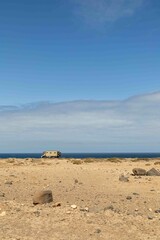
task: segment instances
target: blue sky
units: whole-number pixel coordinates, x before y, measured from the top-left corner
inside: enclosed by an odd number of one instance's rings
[[[47,148],[58,148],[63,151],[104,151],[108,152],[119,151],[159,151],[160,141],[158,134],[158,117],[160,83],[159,79],[160,73],[160,49],[159,45],[160,39],[160,2],[156,0],[71,0],[30,0],[26,1],[14,0],[0,1],[0,84],[1,88],[0,101],[0,110],[1,134],[3,141],[0,145],[0,152],[34,152],[38,152]],[[62,107],[59,113],[57,109],[57,104]],[[145,105],[146,96],[151,96]],[[100,110],[101,121],[97,116]],[[132,104],[132,99],[136,99],[136,103]],[[47,116],[43,117],[43,110]],[[120,129],[125,131],[114,130],[112,129]]]

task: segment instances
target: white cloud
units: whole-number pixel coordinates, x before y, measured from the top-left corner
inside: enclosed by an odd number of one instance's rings
[[[113,22],[123,17],[127,17],[133,15],[137,9],[141,6],[144,0],[73,0],[71,1],[75,4],[76,14],[77,14],[83,18],[87,23],[94,25],[104,24],[108,22]]]
[[[160,144],[160,113],[159,109],[160,105],[160,92],[132,97],[123,101],[79,101],[56,103],[40,103],[27,105],[19,107],[9,106],[0,106],[0,135],[3,142],[0,148],[0,152],[11,151],[40,151],[45,149],[43,148],[57,148],[66,151],[140,151],[158,151]]]

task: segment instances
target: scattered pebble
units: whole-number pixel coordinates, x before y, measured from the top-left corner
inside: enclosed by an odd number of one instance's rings
[[[129,182],[129,177],[125,176],[122,174],[119,176],[119,181],[125,182]]]
[[[13,183],[13,181],[7,180],[6,179],[5,184],[10,185],[14,184]]]
[[[113,205],[110,205],[106,207],[105,206],[104,211],[108,210],[112,210],[113,212],[114,208]]]
[[[61,203],[59,202],[56,203],[51,206],[56,207],[60,207],[61,205]]]
[[[87,207],[83,208],[80,208],[80,211],[88,212],[89,210],[89,208]]]
[[[131,196],[127,196],[126,198],[127,200],[131,200],[133,198]]]
[[[5,194],[2,192],[0,192],[0,197],[5,197]]]
[[[71,214],[71,211],[68,211],[65,213],[70,214]]]
[[[76,185],[78,182],[78,180],[76,178],[74,182],[75,182]]]
[[[96,229],[95,232],[95,233],[99,233],[97,234],[101,233],[101,230],[100,229]]]
[[[148,219],[151,220],[153,220],[153,216],[148,215]]]
[[[36,217],[39,217],[40,215],[40,211],[35,211],[34,213]]]
[[[160,209],[158,209],[154,211],[156,212],[154,213],[160,213]]]
[[[77,207],[77,205],[71,205],[72,210],[73,209],[76,209]]]
[[[1,218],[2,217],[6,215],[6,212],[4,211],[0,213]]]

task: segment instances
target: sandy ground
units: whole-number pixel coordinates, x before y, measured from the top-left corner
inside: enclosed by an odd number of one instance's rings
[[[42,159],[0,159],[0,240],[6,240],[10,239],[15,240],[42,240],[46,239],[51,240],[86,240],[90,239],[103,240],[160,240],[160,208],[160,177],[156,176],[151,177],[147,176],[138,177],[132,175],[132,169],[136,167],[140,167],[148,170],[152,168],[160,169],[160,159],[152,159],[148,161],[143,160],[139,161],[135,159],[121,159],[119,162],[116,158],[109,161],[94,161],[90,159],[84,161],[69,159],[52,159],[48,160]],[[33,205],[33,195],[40,190],[51,190],[53,194],[53,202],[41,205]],[[129,176],[129,182],[118,181],[121,174]],[[77,206],[76,210],[71,208],[73,204]],[[60,203],[61,206],[56,207],[56,203]]]

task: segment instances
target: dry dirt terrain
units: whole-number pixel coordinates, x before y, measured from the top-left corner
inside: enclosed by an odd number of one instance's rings
[[[88,240],[92,239],[101,240],[160,240],[160,176],[136,176],[132,175],[132,169],[138,167],[148,170],[152,168],[160,169],[160,159],[141,160],[135,159],[118,159],[102,160],[86,159],[82,160],[70,159],[0,159],[0,240],[62,240]],[[34,194],[40,190],[51,190],[53,194],[53,202],[34,205],[33,200]],[[118,177],[122,174],[126,175],[129,181],[120,181]]]

